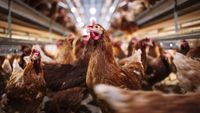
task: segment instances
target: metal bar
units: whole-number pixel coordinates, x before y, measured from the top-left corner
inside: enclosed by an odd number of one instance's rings
[[[50,26],[49,27],[50,18],[47,17],[41,13],[30,7],[26,4],[19,0],[11,0],[13,1],[12,4],[12,10],[11,8],[12,15],[13,17],[20,18],[20,19],[25,21],[26,23],[26,21],[48,29]],[[67,33],[70,31],[67,28],[55,22],[52,22],[52,23],[54,27],[52,29],[53,31],[62,35]],[[8,0],[0,0],[0,11],[1,9],[5,10],[8,10]]]
[[[175,32],[178,32],[179,31],[178,22],[178,18],[177,5],[177,0],[174,0],[174,22]]]
[[[15,39],[9,39],[5,37],[0,37],[0,45],[15,45],[28,44],[52,44],[55,42],[45,42],[39,41],[29,40]]]
[[[187,34],[180,34],[168,36],[154,38],[153,40],[158,41],[164,41],[173,40],[186,39],[200,39],[200,33],[189,33]]]
[[[12,22],[12,18],[11,15],[12,17],[11,12],[12,8],[11,10],[12,6],[12,0],[8,0],[8,37],[11,38],[12,38],[12,24],[11,26]]]

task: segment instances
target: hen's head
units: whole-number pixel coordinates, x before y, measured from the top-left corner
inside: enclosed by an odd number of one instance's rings
[[[147,47],[149,46],[153,46],[154,44],[153,40],[149,38],[144,38],[146,39],[141,40],[142,46]]]
[[[100,40],[98,39],[102,38],[103,32],[104,34],[104,29],[101,25],[97,24],[93,24],[88,26],[87,27],[88,31],[91,39],[96,40]]]
[[[40,61],[41,60],[41,56],[39,51],[35,49],[32,49],[31,57],[31,61],[35,62],[36,61]]]
[[[100,25],[93,22],[92,24],[87,26],[87,33],[88,31],[87,35],[84,35],[84,40],[87,45],[87,42],[91,39],[95,41],[96,41],[103,38],[104,31],[105,31],[103,27]]]
[[[190,49],[189,43],[185,40],[183,40],[185,39],[181,40],[179,45],[180,51],[181,53],[186,54]]]
[[[137,38],[133,37],[131,40],[131,44],[134,45],[135,45],[139,42]]]

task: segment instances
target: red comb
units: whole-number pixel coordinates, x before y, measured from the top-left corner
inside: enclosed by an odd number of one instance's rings
[[[94,20],[91,21],[93,22],[89,23],[91,24],[87,26],[88,29],[93,27],[96,23],[96,21]]]
[[[32,52],[35,54],[39,55],[40,53],[38,50],[34,49],[32,49]]]

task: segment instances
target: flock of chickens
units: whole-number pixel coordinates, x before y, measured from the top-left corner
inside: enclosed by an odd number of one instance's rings
[[[200,81],[200,63],[199,61],[200,47],[191,49],[186,41],[183,41],[179,44],[181,45],[179,50],[165,50],[160,47],[159,44],[148,38],[140,40],[133,38],[130,42],[128,48],[128,55],[125,55],[121,48],[119,43],[113,41],[109,37],[107,32],[101,25],[93,23],[92,25],[87,26],[88,34],[81,37],[77,37],[71,34],[64,40],[59,40],[56,44],[58,51],[53,54],[48,53],[43,45],[30,47],[28,46],[22,46],[22,55],[20,56],[0,57],[0,61],[1,65],[0,70],[0,112],[3,113],[145,113],[149,112],[158,113],[200,113],[200,95],[199,91]]]

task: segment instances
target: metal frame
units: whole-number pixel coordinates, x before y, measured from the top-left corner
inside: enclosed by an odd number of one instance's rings
[[[51,26],[53,26],[55,27],[52,27],[52,31],[53,31],[62,35],[64,35],[68,33],[70,31],[67,28],[55,22],[52,22],[51,24],[51,19],[47,17],[41,13],[30,7],[21,1],[19,0],[12,0],[12,8],[11,13],[12,11],[12,16],[14,16],[22,19],[28,21],[26,22],[31,22],[32,24],[36,24],[45,28],[48,30]],[[8,0],[0,0],[0,10],[4,11],[4,12],[8,10]]]
[[[174,8],[174,0],[161,0],[160,2],[156,4],[151,8],[150,8],[142,13],[143,14],[138,15],[135,20],[136,24],[140,26],[153,20],[154,19],[158,18],[161,15],[163,15],[170,12],[170,11],[172,12]],[[186,2],[190,2],[192,1],[190,0],[177,0],[177,6],[179,6],[185,4]],[[196,2],[198,0],[194,0],[191,2]]]

